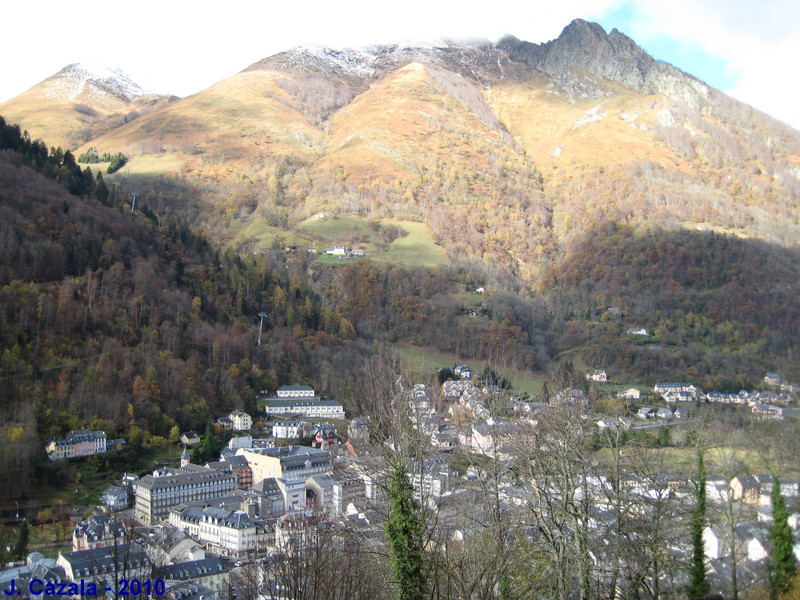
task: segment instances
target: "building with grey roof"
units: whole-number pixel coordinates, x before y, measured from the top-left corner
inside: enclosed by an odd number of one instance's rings
[[[307,477],[313,475],[327,473],[331,468],[331,460],[329,451],[301,446],[285,446],[274,448],[260,448],[240,449],[237,454],[244,456],[253,471],[253,482],[256,483],[270,477]]]
[[[231,471],[200,468],[188,470],[175,474],[147,475],[134,484],[135,506],[135,517],[146,524],[151,524],[167,516],[171,507],[183,503],[217,498],[229,493],[237,487],[237,475]]]

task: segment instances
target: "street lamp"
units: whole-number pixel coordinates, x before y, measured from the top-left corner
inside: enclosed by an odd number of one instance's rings
[[[18,502],[19,501],[15,500],[16,508],[16,519],[19,520],[19,507]]]

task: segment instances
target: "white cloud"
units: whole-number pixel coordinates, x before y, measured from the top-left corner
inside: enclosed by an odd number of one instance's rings
[[[574,0],[555,3],[471,0],[413,0],[383,5],[363,0],[341,0],[337,2],[276,3],[248,0],[230,0],[224,3],[200,3],[183,0],[141,0],[134,4],[87,1],[78,6],[54,0],[15,2],[4,8],[5,31],[0,43],[3,65],[0,69],[0,101],[14,96],[51,75],[70,62],[90,61],[121,67],[144,85],[161,91],[184,95],[199,91],[265,57],[305,42],[341,46],[356,46],[410,39],[483,38],[494,40],[507,33],[536,43],[554,39],[573,18],[597,19],[622,6],[632,7],[634,14],[631,29],[624,31],[642,46],[659,35],[699,45],[710,54],[727,59],[730,68],[742,71],[740,82],[733,95],[800,128],[800,115],[795,107],[796,87],[787,65],[800,54],[800,2],[784,0],[762,0],[757,9],[747,0],[673,0],[669,3],[640,0]]]

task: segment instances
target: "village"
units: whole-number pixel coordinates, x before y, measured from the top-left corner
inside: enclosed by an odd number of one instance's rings
[[[258,395],[264,401],[263,428],[258,428],[249,414],[237,410],[217,420],[218,427],[233,434],[217,460],[193,464],[189,450],[202,444],[203,436],[192,431],[181,434],[182,456],[173,466],[163,466],[142,477],[130,473],[104,491],[101,507],[74,526],[71,551],[50,559],[38,554],[3,571],[0,588],[28,590],[28,582],[96,582],[99,590],[118,575],[123,561],[128,578],[163,580],[169,594],[181,600],[235,597],[249,570],[276,556],[289,556],[314,543],[323,526],[338,532],[357,532],[361,542],[376,548],[385,546],[387,454],[398,450],[397,438],[376,438],[374,416],[361,415],[346,419],[342,403],[319,397],[310,385],[294,385]],[[686,382],[658,382],[651,390],[621,387],[614,395],[626,408],[627,414],[601,415],[593,410],[586,392],[576,386],[559,391],[540,403],[518,398],[496,385],[482,385],[467,365],[457,365],[439,388],[397,379],[390,412],[406,415],[416,451],[408,457],[408,475],[416,501],[446,527],[450,538],[463,540],[473,526],[462,515],[489,484],[503,512],[531,545],[541,542],[541,526],[531,527],[539,519],[557,519],[547,498],[569,498],[585,511],[587,543],[591,545],[599,586],[606,583],[608,564],[635,560],[610,556],[609,531],[619,527],[620,509],[624,505],[633,540],[646,536],[636,527],[656,517],[663,524],[654,554],[668,552],[660,571],[651,573],[653,580],[668,588],[686,584],[680,570],[692,550],[680,523],[695,499],[695,480],[692,475],[636,463],[637,446],[631,445],[606,459],[591,458],[572,464],[572,488],[563,477],[552,480],[532,466],[541,458],[528,453],[553,442],[558,420],[579,425],[573,446],[590,439],[616,449],[629,431],[639,428],[689,425],[696,405],[735,405],[755,420],[778,420],[797,417],[797,385],[783,381],[777,373],[766,374],[763,389],[732,394],[708,393]],[[772,491],[776,482],[788,506],[800,509],[800,480],[766,473],[709,473],[704,483],[712,512],[704,532],[708,577],[715,589],[729,594],[733,569],[740,589],[757,584],[765,578],[769,526],[772,519]],[[125,440],[106,440],[103,432],[79,430],[46,445],[51,460],[65,460],[123,448]],[[262,568],[255,597],[283,597],[268,594],[281,579]],[[609,382],[605,370],[586,373],[586,382],[601,386]],[[798,532],[800,513],[792,511],[789,524]]]

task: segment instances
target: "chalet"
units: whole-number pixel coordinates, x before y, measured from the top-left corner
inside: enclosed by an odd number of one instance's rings
[[[643,328],[632,327],[627,330],[628,335],[633,335],[648,336],[650,335],[647,329]]]
[[[624,390],[618,392],[617,396],[622,399],[637,400],[641,399],[641,391],[636,388],[631,387]]]
[[[637,412],[637,416],[641,419],[654,419],[656,414],[655,408],[647,407],[641,407]]]
[[[201,440],[200,436],[197,432],[193,431],[188,431],[183,433],[180,437],[180,441],[185,445],[191,446],[192,445],[199,444]]]
[[[659,408],[656,412],[656,418],[666,420],[670,420],[673,418],[673,414],[671,410],[667,408]]]
[[[730,483],[730,487],[732,494],[732,499],[737,500],[742,500],[745,504],[758,505],[761,489],[758,480],[752,476],[736,476]]]
[[[459,376],[463,379],[472,379],[472,373],[470,369],[467,365],[457,365],[453,370],[455,375]]]
[[[590,374],[588,373],[586,374],[586,378],[588,381],[601,382],[605,383],[609,381],[608,380],[607,374],[605,370],[594,370],[594,372]]]
[[[605,418],[596,422],[599,429],[624,430],[622,431],[629,429],[632,424],[629,418],[621,417],[619,418]]]

